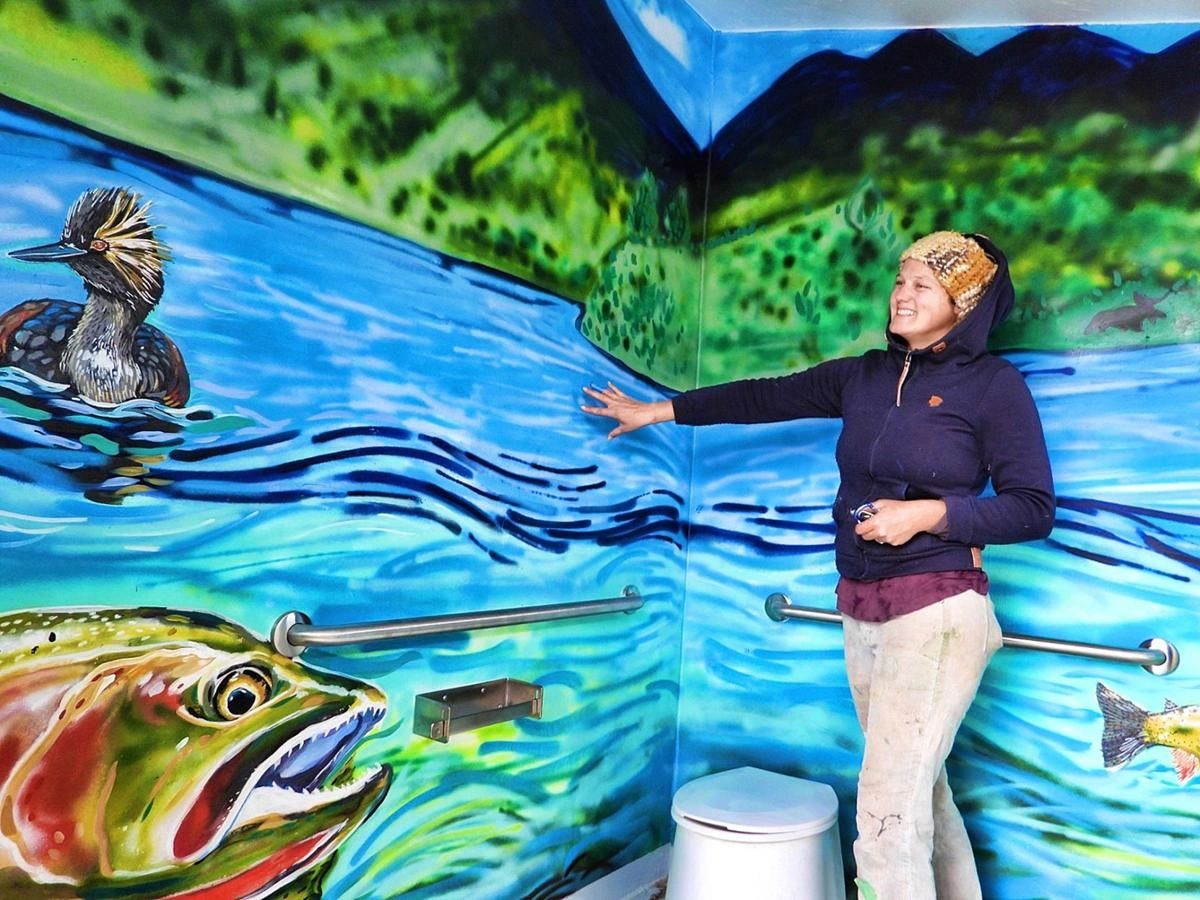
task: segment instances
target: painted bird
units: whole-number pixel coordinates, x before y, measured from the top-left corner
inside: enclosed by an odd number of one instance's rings
[[[111,405],[137,398],[154,400],[171,407],[183,407],[189,399],[190,383],[185,363],[175,343],[158,329],[144,321],[163,295],[163,262],[169,258],[168,248],[157,238],[148,216],[151,204],[126,188],[95,188],[84,192],[71,206],[59,242],[9,252],[9,256],[30,262],[65,262],[85,281],[87,303],[45,298],[25,301],[0,316],[0,366],[13,366],[51,383],[68,385],[82,398],[96,405]]]

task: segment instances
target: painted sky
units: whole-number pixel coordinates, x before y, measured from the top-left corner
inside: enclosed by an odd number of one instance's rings
[[[684,0],[605,0],[650,79],[700,147],[707,146],[710,137],[795,63],[819,51],[834,50],[866,58],[901,33],[896,30],[804,30],[761,32],[714,32]],[[1200,30],[1200,22],[1185,24],[1089,26],[1091,30],[1119,40],[1145,52],[1156,52]],[[976,55],[1021,32],[1021,27],[944,29],[945,35]]]
[[[606,0],[607,5],[650,79],[684,126],[700,146],[706,146],[709,138],[709,111],[712,88],[713,49],[718,35],[686,3],[675,0]]]

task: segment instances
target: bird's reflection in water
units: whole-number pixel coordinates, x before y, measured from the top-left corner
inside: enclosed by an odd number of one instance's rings
[[[169,489],[173,480],[156,476],[154,469],[166,460],[172,450],[189,442],[189,431],[208,433],[246,424],[243,419],[223,425],[213,411],[202,406],[173,411],[151,401],[135,401],[104,410],[70,397],[68,392],[29,378],[23,373],[10,370],[0,374],[0,449],[18,451],[4,454],[0,462],[2,474],[28,484],[59,483],[95,502],[117,505],[134,494]]]

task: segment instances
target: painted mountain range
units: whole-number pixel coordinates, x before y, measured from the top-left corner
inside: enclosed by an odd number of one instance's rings
[[[1156,54],[1146,54],[1118,41],[1075,27],[1032,28],[976,57],[937,31],[911,31],[897,38],[867,59],[832,51],[818,53],[797,63],[719,132],[712,145],[715,202],[747,192],[798,166],[817,162],[826,168],[856,166],[863,137],[882,130],[902,136],[918,124],[932,123],[958,134],[993,129],[1010,136],[1027,127],[1069,122],[1097,112],[1108,112],[1140,124],[1190,126],[1200,114],[1200,32]]]

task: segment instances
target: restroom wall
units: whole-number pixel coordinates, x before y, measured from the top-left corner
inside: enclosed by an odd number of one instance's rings
[[[148,200],[173,257],[154,322],[179,343],[194,384],[188,408],[177,413],[143,402],[105,411],[8,369],[0,371],[6,675],[36,671],[65,646],[26,612],[87,606],[132,611],[138,627],[81,643],[78,668],[62,667],[61,695],[77,703],[102,657],[148,666],[147,643],[216,660],[187,684],[198,692],[247,660],[320,696],[383,696],[388,712],[356,751],[356,770],[388,765],[391,784],[332,857],[298,876],[331,896],[558,897],[670,840],[670,790],[701,772],[750,763],[832,783],[849,841],[860,740],[846,693],[836,627],[768,621],[761,604],[775,590],[806,606],[832,607],[833,423],[645,432],[610,444],[606,424],[576,412],[581,384],[613,380],[641,397],[734,377],[774,374],[880,344],[894,255],[914,236],[940,226],[985,231],[1011,254],[1019,309],[995,343],[1025,374],[1042,410],[1060,494],[1056,531],[1046,542],[987,551],[998,612],[1007,630],[1130,647],[1155,634],[1175,641],[1185,661],[1165,683],[1137,669],[1006,649],[994,661],[950,764],[991,897],[1187,895],[1198,880],[1187,849],[1195,814],[1166,749],[1153,746],[1115,773],[1103,768],[1098,681],[1153,711],[1193,702],[1191,589],[1197,566],[1196,449],[1196,27],[713,34],[668,5],[516,2],[322,3],[272,10],[238,4],[7,3],[0,7],[6,196],[0,218],[5,249],[56,241],[72,200],[94,185],[128,185]],[[0,875],[25,892],[52,879],[144,896],[228,877],[290,845],[287,815],[219,841],[201,857],[173,858],[179,806],[163,801],[94,831],[109,839],[138,817],[148,838],[53,869],[54,828],[37,864],[18,854]],[[648,597],[637,614],[339,650],[307,650],[296,667],[261,643],[278,616],[295,608],[329,625],[613,596],[632,583]],[[411,734],[413,695],[503,676],[544,685],[545,714],[434,744]],[[181,733],[140,722],[51,796],[78,821],[99,822],[93,798],[143,796],[116,776],[176,747]],[[84,286],[70,269],[2,260],[6,308],[30,296],[83,300]],[[9,700],[5,737],[50,760],[57,732]],[[182,638],[147,605],[215,615],[230,625]],[[172,786],[192,798],[227,759],[202,752]],[[192,715],[187,747],[229,728]],[[10,810],[30,782],[7,768],[2,789]],[[259,743],[285,749],[271,718],[265,703]],[[122,724],[117,705],[75,706]],[[647,63],[645,33],[670,58]]]
[[[399,4],[14,3],[0,6],[1,245],[7,250],[58,241],[73,201],[91,187],[124,186],[148,203],[156,237],[169,247],[164,296],[150,320],[178,344],[193,392],[182,410],[140,400],[105,409],[9,367],[0,372],[0,528],[5,576],[0,598],[5,677],[0,787],[6,811],[0,885],[23,894],[105,890],[132,897],[204,888],[246,893],[252,883],[348,897],[559,897],[669,841],[690,441],[674,431],[607,443],[608,426],[579,412],[582,385],[612,380],[647,398],[695,381],[695,310],[687,300],[699,282],[703,155],[650,85],[603,3],[431,0]],[[306,652],[292,664],[264,643],[278,617],[295,610],[326,626],[620,597],[629,585],[647,598],[637,613]],[[504,677],[542,685],[543,713],[435,742],[414,734],[414,696]],[[4,310],[30,297],[84,301],[84,282],[67,266],[5,258],[0,263]],[[106,723],[67,777],[52,767],[70,744],[54,716],[69,709],[72,724]],[[369,735],[339,732],[329,703],[387,704]],[[232,725],[214,706],[231,686],[270,685]],[[390,771],[388,790],[370,804],[348,786],[349,772]],[[313,787],[354,750],[353,766],[325,780],[331,803],[285,794],[287,785]],[[312,723],[303,752],[285,704],[300,696]],[[54,695],[34,703],[23,686],[40,671],[54,671]],[[167,713],[142,696],[163,683],[185,699]],[[330,855],[314,849],[309,829],[328,823]],[[247,802],[249,787],[263,776],[279,783]],[[162,781],[137,780],[162,765]]]
[[[984,551],[998,616],[1006,631],[1130,648],[1155,635],[1174,641],[1183,659],[1178,671],[1162,681],[1134,666],[1014,649],[1002,649],[989,669],[949,762],[951,781],[973,838],[987,897],[1055,897],[1069,892],[1108,897],[1181,896],[1194,891],[1198,872],[1191,863],[1190,758],[1152,745],[1119,770],[1106,771],[1097,693],[1101,683],[1150,711],[1194,703],[1200,686],[1192,657],[1200,639],[1190,610],[1200,553],[1198,416],[1194,390],[1200,273],[1194,201],[1198,190],[1196,66],[1200,34],[1194,26],[719,34],[714,59],[714,127],[698,374],[700,383],[778,374],[883,344],[887,296],[898,253],[922,233],[945,228],[986,233],[1008,253],[1018,297],[1013,317],[994,337],[994,349],[1019,367],[1039,405],[1055,473],[1058,509],[1054,531],[1047,540]],[[831,610],[836,577],[832,561],[835,421],[751,427],[726,426],[696,430],[676,784],[710,771],[750,764],[831,783],[840,795],[845,848],[853,837],[854,784],[862,747],[842,669],[839,628],[817,623],[774,623],[763,614],[766,597],[783,591],[794,604]],[[745,101],[736,72],[778,72],[762,93]],[[1168,852],[1179,868],[1157,864]]]

